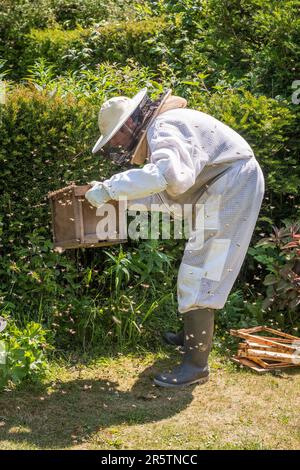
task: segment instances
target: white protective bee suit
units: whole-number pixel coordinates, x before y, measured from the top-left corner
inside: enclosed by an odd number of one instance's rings
[[[146,132],[149,151],[149,163],[139,169],[132,169],[114,175],[103,183],[112,199],[117,199],[121,196],[127,196],[128,200],[141,200],[148,203],[165,203],[168,207],[175,203],[181,205],[195,203],[204,205],[204,237],[201,243],[195,242],[195,233],[187,242],[178,275],[177,287],[179,312],[183,313],[191,310],[208,307],[214,309],[221,309],[224,305],[239,272],[247,251],[259,213],[264,193],[264,176],[249,144],[236,132],[210,115],[191,109],[173,109],[159,114]]]

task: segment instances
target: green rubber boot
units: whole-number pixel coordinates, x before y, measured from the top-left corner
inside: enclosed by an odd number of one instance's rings
[[[182,363],[171,372],[159,374],[154,380],[154,384],[164,387],[171,387],[173,388],[185,386],[197,383],[201,384],[207,382],[209,378],[209,372],[208,359],[212,344],[214,325],[214,310],[207,308],[202,309],[198,309],[189,311],[183,314],[184,324],[184,355]]]

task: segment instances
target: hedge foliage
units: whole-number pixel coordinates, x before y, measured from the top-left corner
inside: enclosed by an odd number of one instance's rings
[[[60,28],[70,30],[80,28],[88,28],[93,25],[98,26],[109,21],[133,20],[135,13],[134,7],[136,1],[121,0],[9,0],[0,0],[0,58],[5,58],[10,69],[12,78],[20,78],[24,72],[24,67],[23,56],[26,55],[27,48],[32,49],[32,42],[29,36],[31,29],[35,29]]]
[[[299,78],[300,28],[299,0],[280,2],[276,0],[215,0],[155,1],[135,2],[129,6],[126,2],[105,2],[101,0],[74,2],[70,0],[44,0],[40,9],[37,1],[19,0],[15,2],[2,0],[3,10],[0,14],[0,56],[6,60],[13,78],[23,78],[36,59],[43,58],[52,63],[59,74],[64,70],[76,70],[80,68],[89,68],[105,60],[124,63],[128,57],[155,71],[164,62],[180,81],[189,79],[196,80],[199,73],[205,74],[207,86],[243,86],[253,93],[260,93],[274,98],[279,95],[288,98],[292,95],[292,82]],[[99,22],[94,22],[97,14],[102,18]]]
[[[166,23],[161,19],[149,19],[136,22],[120,22],[112,23],[96,28],[69,30],[56,29],[34,30],[27,36],[28,45],[22,59],[21,66],[23,73],[38,59],[43,58],[49,63],[54,65],[56,72],[60,73],[66,70],[88,69],[104,61],[117,62],[124,65],[128,58],[134,58],[139,65],[154,66],[162,60],[152,53],[146,41],[150,38],[155,39],[166,27]]]
[[[292,82],[300,77],[299,54],[300,50],[300,29],[299,0],[290,0],[278,2],[277,0],[203,0],[165,1],[148,0],[152,14],[157,16],[168,14],[169,21],[172,25],[169,30],[168,39],[162,35],[160,39],[152,42],[158,53],[163,50],[170,67],[178,72],[180,77],[196,77],[199,71],[207,74],[206,84],[214,84],[248,87],[250,91],[262,93],[273,98],[279,95],[290,98]],[[147,8],[144,15],[149,15]]]

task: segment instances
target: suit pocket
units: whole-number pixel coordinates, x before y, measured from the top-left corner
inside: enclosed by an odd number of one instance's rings
[[[178,274],[177,287],[177,292],[179,307],[179,311],[184,311],[189,309],[196,305],[196,303],[204,270],[202,268],[188,265],[184,263],[181,263]]]
[[[231,243],[231,239],[214,239],[212,242],[209,250],[203,267],[204,273],[204,277],[211,280],[219,282],[221,279]]]

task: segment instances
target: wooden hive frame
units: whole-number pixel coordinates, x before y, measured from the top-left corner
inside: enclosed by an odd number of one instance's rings
[[[295,352],[297,355],[300,348],[300,338],[265,326],[259,326],[254,328],[234,330],[230,330],[230,335],[244,339],[244,341],[239,343],[238,354],[231,358],[236,363],[246,366],[259,373],[291,367],[296,367],[300,365],[300,356],[299,361],[295,361]],[[260,335],[257,333],[268,333],[273,336]]]
[[[126,242],[127,240],[118,238],[119,218],[119,205],[117,201],[108,201],[109,204],[113,205],[116,211],[117,232],[115,239],[110,238],[107,240],[99,240],[96,233],[96,227],[102,216],[96,216],[97,209],[90,204],[84,196],[88,189],[90,189],[91,185],[85,185],[79,186],[72,184],[68,186],[48,193],[48,197],[50,202],[52,217],[52,225],[54,249],[60,251],[71,248],[107,246]]]

